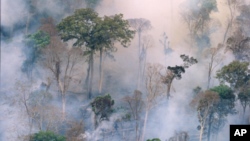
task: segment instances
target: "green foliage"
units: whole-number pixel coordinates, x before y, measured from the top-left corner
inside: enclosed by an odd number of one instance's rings
[[[217,77],[223,85],[224,81],[225,82],[229,83],[231,87],[235,88],[237,89],[246,84],[246,82],[250,79],[250,75],[248,73],[249,70],[248,69],[249,63],[247,62],[232,61],[229,65],[223,67],[221,70],[217,71],[216,79]]]
[[[219,94],[220,98],[220,100],[217,107],[217,112],[219,112],[219,114],[223,114],[223,116],[227,116],[229,114],[233,114],[237,111],[233,108],[235,108],[235,96],[233,90],[229,87],[225,85],[220,85],[218,86],[217,86],[213,88],[211,88],[211,91],[217,92]]]
[[[134,31],[129,29],[130,25],[129,27],[128,21],[122,19],[124,15],[120,14],[112,16],[106,16],[103,18],[99,17],[97,13],[93,10],[89,8],[85,8],[87,9],[79,9],[75,11],[74,15],[70,16],[67,17],[60,22],[57,26],[60,32],[60,35],[63,40],[64,41],[68,41],[73,39],[77,39],[76,40],[73,45],[76,46],[80,46],[84,45],[90,49],[93,50],[98,50],[103,47],[110,48],[114,47],[113,46],[113,42],[116,41],[120,42],[123,46],[127,46],[133,37],[134,33]]]
[[[234,100],[235,99],[235,95],[233,94],[233,90],[229,87],[225,85],[221,85],[217,86],[213,88],[211,88],[211,91],[217,92],[219,95],[221,99],[230,99]]]
[[[101,117],[98,119],[102,120],[107,119],[108,121],[109,116],[113,111],[113,110],[112,106],[114,105],[114,101],[108,93],[107,95],[101,96],[96,97],[92,103],[91,102],[92,110],[95,114],[95,115]]]
[[[39,50],[47,46],[50,42],[50,35],[49,37],[48,33],[44,32],[39,30],[40,31],[38,31],[35,33],[27,36],[28,42],[27,40],[28,46],[29,44],[32,48],[36,48],[36,50]]]
[[[250,89],[247,85],[246,87],[243,87],[243,88],[238,95],[238,99],[239,99],[242,106],[243,106],[243,110],[245,111],[246,106],[250,104]]]
[[[81,47],[80,46],[84,45],[92,49],[94,49],[95,45],[95,40],[97,39],[91,38],[93,36],[94,32],[94,30],[98,22],[100,22],[101,19],[98,17],[98,13],[97,13],[93,10],[89,8],[86,9],[79,9],[74,12],[74,15],[69,16],[63,19],[57,26],[57,27],[59,31],[59,35],[60,35],[62,40],[64,41],[68,41],[73,39],[77,39],[76,40],[73,45]]]
[[[183,60],[184,64],[181,66],[177,66],[177,65],[174,67],[172,67],[168,66],[168,71],[169,69],[172,73],[173,75],[173,79],[174,78],[178,80],[182,78],[181,74],[184,73],[185,73],[185,68],[187,68],[193,65],[194,64],[198,63],[198,62],[195,58],[191,57],[187,56],[189,55],[182,54],[181,56],[180,54],[180,58]]]
[[[235,103],[236,100],[235,97],[233,90],[229,87],[225,85],[220,85],[215,87],[210,89],[210,90],[215,92],[219,95],[220,99],[218,103],[216,105],[213,112],[214,112],[211,117],[210,120],[212,132],[216,133],[220,131],[224,126],[226,122],[226,117],[227,119],[228,114],[236,114]]]
[[[117,41],[121,43],[124,47],[127,47],[131,41],[135,33],[135,31],[129,29],[130,27],[130,26],[127,20],[123,20],[123,15],[121,14],[117,14],[113,16],[104,16],[104,19],[103,17],[102,22],[98,23],[96,30],[96,33],[94,37],[98,38],[99,43],[100,47],[104,46],[107,48],[113,48],[113,41]]]
[[[22,70],[23,72],[30,73],[33,69],[35,65],[35,64],[40,57],[41,55],[41,50],[47,46],[50,42],[50,36],[46,33],[40,30],[35,33],[27,36],[25,40],[26,45],[28,49],[27,52],[25,49],[26,59],[23,63],[22,68]]]
[[[35,133],[32,137],[30,141],[66,141],[66,138],[63,136],[58,135],[54,133],[51,131],[40,131],[39,133]]]
[[[240,92],[238,95],[238,99],[239,99],[241,103],[246,103],[246,105],[250,103],[250,90],[246,91],[248,92]]]
[[[146,141],[162,141],[158,138],[153,138],[155,139],[149,139]]]
[[[183,60],[184,64],[183,67],[186,68],[187,68],[197,63],[198,63],[197,59],[196,59],[192,57],[187,56],[189,55],[182,54],[181,56],[180,54],[180,58]]]

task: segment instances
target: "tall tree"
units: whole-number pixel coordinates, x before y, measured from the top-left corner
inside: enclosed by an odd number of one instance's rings
[[[149,64],[147,68],[146,78],[145,83],[146,87],[146,91],[145,108],[145,114],[143,127],[142,132],[142,136],[140,140],[140,141],[144,141],[144,138],[147,124],[148,116],[149,113],[152,108],[157,104],[156,101],[163,93],[163,89],[160,72],[161,72],[163,68],[164,67],[158,64]]]
[[[113,16],[105,16],[101,19],[103,20],[99,22],[95,30],[95,32],[96,32],[92,38],[96,38],[98,43],[98,47],[100,54],[99,73],[99,93],[103,92],[102,91],[103,73],[103,53],[105,53],[110,56],[112,52],[118,51],[117,50],[117,49],[114,45],[115,42],[119,42],[124,47],[128,47],[134,35],[134,31],[132,30],[130,30],[130,28],[129,24],[127,20],[123,20],[123,15],[121,14],[117,14]]]
[[[231,51],[233,51],[232,52],[237,60],[244,61],[249,61],[250,59],[250,33],[250,29],[248,25],[250,18],[249,13],[250,15],[250,11],[249,9],[250,5],[241,5],[237,4],[237,8],[239,13],[240,13],[237,17],[233,18],[235,19],[233,22],[234,25],[233,34],[227,38],[227,49]],[[237,0],[236,4],[238,2]]]
[[[88,66],[89,68],[87,78],[90,76],[87,83],[88,88],[87,90],[89,98],[89,100],[92,96],[92,85],[94,69],[94,55],[95,51],[97,48],[96,38],[92,38],[92,36],[94,36],[97,23],[101,21],[100,17],[98,17],[98,13],[91,9],[87,8],[88,9],[79,9],[74,12],[74,14],[63,19],[57,26],[59,30],[59,34],[61,37],[62,41],[67,41],[75,39],[73,46],[84,48],[83,49],[85,53],[83,54],[88,56]]]
[[[136,30],[138,37],[138,54],[139,62],[138,67],[137,84],[137,89],[140,90],[141,84],[141,76],[143,67],[142,66],[143,60],[142,58],[143,54],[143,50],[141,45],[141,41],[142,33],[151,29],[152,27],[151,23],[150,21],[146,19],[141,18],[139,19],[130,19],[128,20],[130,25]]]
[[[49,17],[50,18],[45,18],[41,20],[41,25],[39,29],[46,33],[50,35],[51,38],[50,43],[47,47],[42,50],[43,58],[41,61],[47,71],[51,72],[52,76],[56,81],[61,98],[62,102],[62,109],[63,119],[65,119],[66,99],[66,94],[73,80],[76,79],[76,73],[77,69],[76,68],[78,63],[79,63],[82,53],[80,49],[72,48],[70,49],[65,46],[67,45],[63,43],[57,35],[58,33],[55,23],[53,18]]]
[[[167,99],[171,98],[170,97],[170,91],[172,84],[173,80],[175,79],[180,80],[182,78],[181,74],[184,73],[185,73],[185,69],[189,67],[194,64],[198,63],[198,62],[195,58],[187,56],[188,55],[182,54],[184,55],[180,55],[180,56],[184,63],[182,64],[184,65],[172,67],[168,66],[167,71],[165,75],[162,75],[162,83],[166,84],[167,86],[167,92],[166,90],[167,94],[165,95],[167,95]]]
[[[141,81],[144,81],[145,77],[145,72],[147,64],[147,57],[148,49],[152,47],[153,47],[153,40],[152,36],[148,35],[146,35],[142,37],[142,52],[140,57],[141,63],[141,72],[142,70],[141,74],[140,79],[141,77]]]
[[[234,61],[229,64],[223,67],[219,70],[217,71],[216,78],[218,78],[222,84],[226,82],[230,84],[230,88],[231,87],[235,90],[236,90],[245,85],[247,85],[246,84],[250,78],[249,70],[248,68],[249,64],[248,62],[244,62]]]
[[[208,91],[202,92],[195,97],[192,101],[191,104],[197,109],[198,117],[200,124],[198,127],[198,130],[200,130],[199,141],[201,141],[203,140],[203,136],[205,132],[205,130],[207,126],[209,121],[208,119],[213,116],[215,110],[218,103],[220,99],[219,95],[215,92],[207,90]]]
[[[246,107],[250,105],[250,89],[248,85],[244,86],[243,86],[240,91],[238,95],[238,98],[243,109],[243,113],[242,118],[244,122],[245,118],[244,120],[245,117]]]
[[[209,24],[211,20],[211,16],[210,16],[213,11],[217,11],[217,4],[216,0],[187,0],[184,4],[184,9],[182,13],[182,17],[185,23],[187,24],[189,32],[191,38],[191,42],[192,46],[195,42],[197,46],[198,45],[199,48],[204,47],[208,47],[210,44],[209,34],[210,31],[208,30]]]
[[[230,32],[231,31],[232,31],[233,26],[236,15],[236,13],[239,7],[242,2],[242,0],[226,0],[226,5],[227,5],[229,9],[230,15],[228,19],[228,24],[226,28],[226,30],[224,34],[223,43],[224,44],[226,40],[228,35]]]
[[[107,15],[103,18],[99,17],[98,14],[93,10],[88,8],[86,9],[79,9],[74,12],[74,15],[67,17],[60,22],[57,26],[60,32],[60,35],[63,41],[67,41],[75,39],[73,46],[82,47],[85,51],[84,55],[88,55],[88,60],[89,62],[87,79],[88,83],[88,94],[90,99],[92,96],[92,85],[94,69],[94,55],[97,50],[101,51],[100,52],[100,70],[99,68],[100,77],[102,77],[102,54],[103,50],[114,50],[114,41],[119,41],[123,46],[127,46],[130,41],[133,37],[134,30],[129,30],[129,25],[127,21],[122,19],[122,14],[117,15],[109,17]],[[100,81],[100,91],[101,87],[102,81]]]
[[[142,97],[142,93],[140,91],[136,90],[135,89],[133,96],[128,96],[124,97],[124,101],[129,105],[129,108],[132,114],[132,117],[135,119],[136,123],[135,127],[136,133],[136,141],[139,141],[139,127],[140,115],[142,111],[142,108],[144,103]]]
[[[213,48],[209,48],[206,50],[205,51],[205,58],[206,56],[209,60],[208,67],[208,76],[207,89],[211,88],[210,87],[210,84],[211,80],[214,70],[221,62],[223,58],[223,57],[220,53],[220,52],[222,49],[223,45],[219,44],[218,46]]]
[[[44,50],[44,58],[43,63],[46,69],[50,72],[51,72],[53,77],[56,81],[61,98],[62,102],[62,111],[63,119],[65,119],[66,101],[66,94],[71,85],[73,81],[77,80],[77,77],[79,77],[79,75],[77,75],[78,71],[77,66],[79,63],[82,57],[81,51],[78,50],[80,49],[74,48],[70,49],[70,50],[65,47],[57,38],[49,47]]]
[[[210,138],[212,131],[216,134],[216,137],[224,125],[226,120],[226,117],[230,114],[236,114],[235,104],[236,98],[232,89],[229,87],[225,85],[221,85],[214,87],[210,90],[215,92],[219,95],[220,99],[217,105],[214,110],[214,114],[210,115],[208,119],[208,128],[207,135],[208,141],[210,141]]]

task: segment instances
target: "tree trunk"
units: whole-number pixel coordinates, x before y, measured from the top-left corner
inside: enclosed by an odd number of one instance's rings
[[[98,126],[98,122],[96,114],[94,112],[94,127],[96,130]]]
[[[28,35],[29,29],[30,20],[31,14],[29,12],[27,15],[27,18],[25,30],[25,35]]]
[[[65,93],[62,93],[62,108],[63,120],[65,120],[66,115],[65,108],[66,110],[65,106],[66,108],[66,102]]]
[[[147,107],[145,115],[143,128],[141,141],[144,141],[145,133],[147,120],[148,119],[148,115],[149,109]]]
[[[138,122],[136,118],[136,141],[139,141],[138,134]]]
[[[167,99],[168,101],[170,97],[170,93],[172,82],[172,80],[167,86]]]
[[[230,0],[227,0],[228,5],[230,13],[231,18],[227,26],[224,36],[223,41],[223,45],[225,43],[228,32],[230,28],[231,26],[232,28],[233,18],[233,14],[231,6]]]
[[[213,116],[212,112],[209,116],[208,123],[208,128],[207,137],[207,141],[210,141],[211,127],[212,123],[211,119],[212,121],[212,114]]]
[[[229,22],[226,29],[225,34],[224,32],[223,44],[225,43],[228,32],[230,28],[230,22]]]
[[[141,63],[139,59],[138,75],[137,78],[137,90],[140,90],[140,81],[141,77],[140,79],[141,73]]]
[[[244,123],[244,121],[245,117],[246,105],[247,104],[243,105],[243,114],[242,119]]]
[[[145,49],[146,51],[145,50],[145,55],[143,60],[142,73],[142,79],[141,79],[143,83],[144,81],[145,73],[146,67],[147,63],[146,65],[147,59],[147,49]]]
[[[93,56],[94,54],[93,49],[90,55],[90,77],[88,87],[88,95],[90,100],[92,97],[92,85],[93,77],[93,73],[94,69],[93,71],[94,67],[93,69],[94,64],[94,60]]]
[[[202,141],[204,129],[204,126],[205,124],[201,126],[200,132],[199,141]]]
[[[138,49],[138,54],[139,62],[138,67],[139,65],[138,69],[137,84],[137,90],[140,90],[140,85],[141,77],[140,79],[141,75],[141,57],[140,59],[141,55],[141,31],[138,31],[138,38],[139,42]]]
[[[82,88],[87,88],[88,90],[89,86],[88,87],[89,84],[89,80],[90,70],[90,66],[91,62],[90,61],[90,56],[88,62],[87,75],[85,81],[85,86]]]
[[[208,78],[207,91],[210,87],[211,75],[212,69],[212,65],[213,64],[209,63],[209,69],[208,74]]]
[[[100,52],[100,58],[99,71],[99,94],[101,94],[102,90],[103,75],[103,71],[102,67],[103,63],[103,51],[101,47]]]

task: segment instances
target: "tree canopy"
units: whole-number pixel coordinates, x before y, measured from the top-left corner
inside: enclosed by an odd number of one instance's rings
[[[225,82],[229,83],[231,87],[236,89],[241,87],[242,86],[246,84],[246,83],[250,78],[250,74],[248,73],[249,69],[248,68],[249,64],[248,62],[244,62],[234,61],[227,65],[225,66],[221,69],[217,71],[216,79],[217,78],[219,79],[221,83],[225,83]]]
[[[41,131],[39,132],[34,134],[31,139],[30,141],[66,141],[66,138],[63,136],[58,135],[54,133],[51,131]]]

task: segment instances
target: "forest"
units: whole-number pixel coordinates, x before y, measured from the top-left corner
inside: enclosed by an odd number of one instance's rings
[[[229,126],[235,124],[250,125],[250,0],[100,0],[1,0],[1,23],[0,114],[0,141],[229,141]]]

